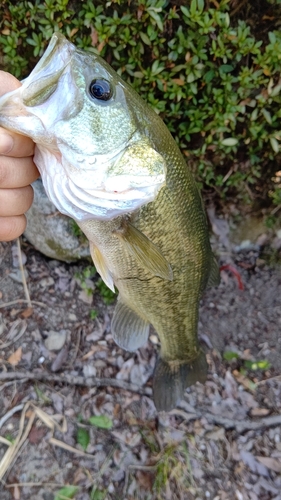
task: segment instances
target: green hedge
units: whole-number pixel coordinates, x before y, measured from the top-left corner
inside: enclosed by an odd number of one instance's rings
[[[27,74],[42,54],[53,32],[59,30],[79,47],[100,54],[123,76],[164,119],[194,171],[198,181],[209,196],[223,203],[237,201],[255,206],[281,205],[280,163],[281,119],[281,34],[279,30],[281,14],[281,0],[254,0],[250,1],[208,0],[153,0],[77,1],[73,0],[17,1],[3,0],[0,9],[0,46],[2,50],[3,67],[21,79]]]

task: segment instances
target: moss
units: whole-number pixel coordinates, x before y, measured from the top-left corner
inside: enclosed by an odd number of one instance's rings
[[[64,248],[57,242],[53,240],[49,239],[45,240],[46,245],[50,248],[50,252],[49,255],[51,258],[56,258],[57,260],[61,260],[67,262],[72,262],[81,259],[81,257],[77,252],[76,256],[73,250],[67,250]],[[43,252],[47,255],[46,251]]]

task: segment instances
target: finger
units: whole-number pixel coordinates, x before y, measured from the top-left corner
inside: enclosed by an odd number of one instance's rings
[[[1,70],[0,73],[0,95],[2,95],[17,88],[21,86],[21,82],[14,77],[14,76],[7,72]]]
[[[34,149],[35,145],[33,141],[28,137],[12,132],[0,127],[0,155],[5,155],[15,157],[19,157],[32,156],[34,153]]]
[[[0,241],[10,241],[20,236],[24,231],[26,227],[26,218],[23,214],[19,216],[7,217],[0,217]]]
[[[1,189],[0,194],[0,213],[2,217],[7,217],[24,214],[30,207],[32,203],[33,199],[33,190],[31,186],[14,189]]]
[[[19,158],[12,158],[5,156],[0,157],[0,188],[18,188],[26,186],[30,184],[34,181],[39,177],[39,173],[31,157]]]
[[[29,156],[33,155],[34,151],[34,145],[33,141],[29,138],[25,136],[0,128],[0,154],[18,157],[23,156]],[[21,84],[15,77],[8,73],[0,70],[0,96],[15,89],[21,86]]]

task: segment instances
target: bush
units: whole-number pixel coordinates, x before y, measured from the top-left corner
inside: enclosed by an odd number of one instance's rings
[[[181,0],[81,1],[69,0],[21,1],[4,0],[1,5],[0,39],[3,55],[3,67],[19,78],[24,77],[32,68],[45,49],[53,32],[59,30],[79,47],[99,54],[107,60],[124,79],[130,82],[133,86],[164,120],[193,169],[202,188],[218,201],[235,200],[261,206],[271,203],[281,206],[280,161],[281,76],[280,72],[281,50],[281,34],[279,30],[281,7],[281,0],[252,0],[244,3],[234,0],[197,0],[185,1]]]

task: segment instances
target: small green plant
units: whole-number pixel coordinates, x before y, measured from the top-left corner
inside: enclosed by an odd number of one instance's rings
[[[111,430],[113,426],[113,422],[110,418],[105,415],[101,415],[99,416],[93,416],[89,418],[89,423],[99,428]]]
[[[94,486],[91,492],[90,496],[90,500],[105,500],[107,493],[107,491],[106,490],[97,488]]]
[[[78,238],[81,242],[82,243],[86,242],[87,240],[86,236],[84,234],[76,222],[72,219],[70,219],[70,228],[73,235]]]
[[[99,279],[96,285],[105,304],[108,305],[112,304],[115,300],[116,298],[116,294],[109,289],[102,279]]]
[[[67,485],[59,490],[55,495],[54,500],[70,500],[75,498],[76,493],[78,493],[79,489],[79,487],[70,485]]]
[[[98,314],[99,313],[95,310],[94,309],[90,310],[90,319],[93,320],[97,318]]]
[[[264,371],[268,370],[271,366],[271,365],[268,360],[245,360],[244,363],[245,368],[254,371],[259,370]]]
[[[12,435],[13,434],[7,433],[4,437],[6,440],[13,444],[14,443],[15,439]]]
[[[76,438],[77,443],[79,443],[82,447],[85,452],[87,448],[90,441],[90,436],[88,430],[82,427],[78,427]]]
[[[47,396],[44,393],[36,384],[34,387],[34,389],[36,394],[39,402],[44,404],[47,405],[51,403],[51,399]]]
[[[264,371],[268,370],[271,366],[270,362],[267,360],[255,360],[243,359],[239,353],[232,351],[226,351],[223,353],[223,357],[225,360],[230,362],[236,360],[240,362],[241,363],[240,372],[244,374],[246,374],[248,370],[254,371],[259,370]]]
[[[75,273],[75,278],[78,280],[81,287],[89,296],[93,295],[94,289],[97,288],[105,304],[109,305],[113,303],[116,297],[116,294],[110,290],[100,277],[95,283],[91,280],[96,277],[96,268],[92,265],[87,266],[81,271]],[[94,320],[97,316],[97,310],[90,310],[90,318]]]
[[[153,491],[157,494],[157,498],[165,498],[168,486],[170,491],[172,483],[174,489],[179,494],[188,493],[191,483],[192,485],[193,480],[189,457],[188,449],[186,443],[184,442],[180,444],[173,444],[166,446],[155,466],[155,477],[153,487]]]
[[[89,296],[93,295],[94,285],[93,281],[90,280],[95,277],[96,273],[96,269],[94,265],[90,265],[85,267],[82,271],[76,272],[74,276],[78,280],[81,287],[85,292],[88,296]]]

